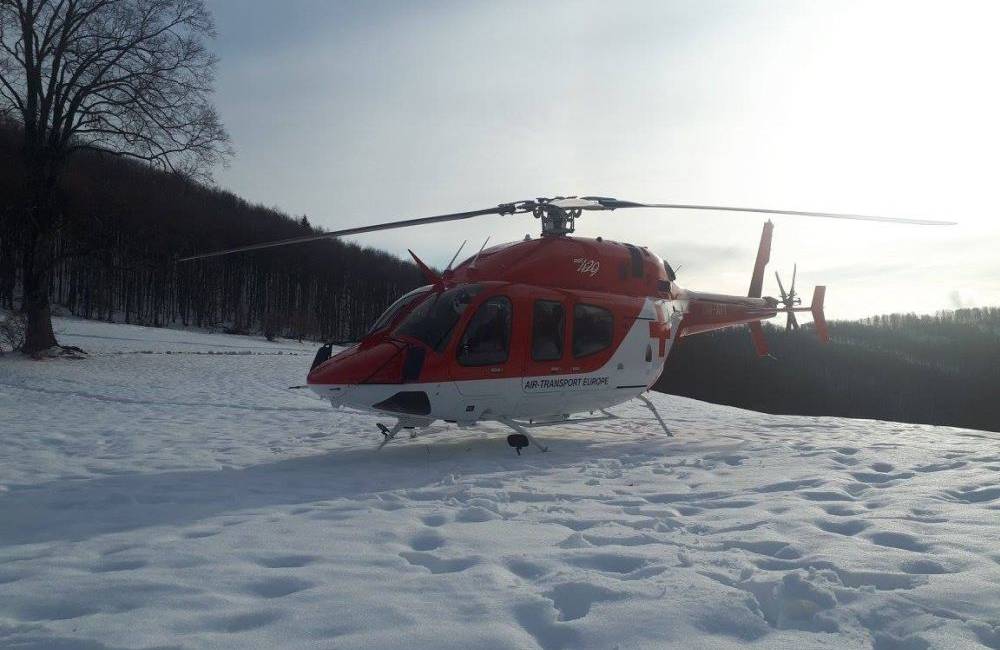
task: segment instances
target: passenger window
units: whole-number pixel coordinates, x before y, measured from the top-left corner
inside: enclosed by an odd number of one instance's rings
[[[532,359],[536,361],[554,361],[562,358],[565,327],[565,311],[563,305],[559,302],[543,300],[538,300],[534,303],[533,322]]]
[[[509,355],[512,320],[512,306],[509,298],[498,296],[486,300],[478,309],[470,321],[460,342],[457,359],[462,366],[479,366],[505,363]]]
[[[613,316],[611,312],[600,307],[584,304],[577,304],[574,308],[573,349],[574,357],[581,357],[596,353],[611,346],[613,339]]]

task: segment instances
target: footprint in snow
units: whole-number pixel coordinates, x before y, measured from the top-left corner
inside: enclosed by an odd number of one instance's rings
[[[254,560],[259,566],[266,568],[296,568],[306,566],[315,562],[321,558],[317,556],[301,554],[299,555],[289,554],[291,555],[277,555],[268,557],[258,558]]]
[[[444,545],[445,539],[439,534],[433,531],[425,531],[412,536],[409,541],[410,547],[415,551],[429,551],[437,549]]]
[[[480,506],[472,506],[460,510],[456,515],[455,520],[459,522],[471,523],[478,522],[483,522],[500,519],[499,514]]]
[[[544,596],[552,600],[555,608],[559,611],[559,621],[571,621],[585,617],[595,603],[617,600],[623,598],[624,594],[596,585],[584,582],[571,582],[555,586],[552,590],[545,592]]]
[[[115,559],[113,558],[104,560],[95,565],[91,570],[96,573],[114,572],[134,570],[142,568],[148,565],[147,561],[140,559]]]
[[[505,559],[504,564],[510,572],[519,577],[528,580],[535,580],[549,571],[541,564],[518,558]]]
[[[535,639],[539,646],[547,650],[560,650],[564,648],[575,648],[580,646],[580,633],[571,626],[555,621],[555,611],[550,600],[541,600],[517,605],[514,609],[514,616],[519,625]]]
[[[17,606],[16,613],[17,617],[24,621],[58,621],[74,619],[98,613],[100,610],[88,604],[76,600],[64,599],[42,600],[28,601]]]
[[[441,513],[432,513],[421,518],[421,521],[426,525],[432,527],[438,527],[444,525],[448,520],[447,516]]]
[[[246,587],[247,591],[260,597],[269,599],[278,598],[311,588],[316,583],[290,576],[283,577],[274,577],[251,583]]]
[[[565,559],[566,563],[581,568],[592,569],[607,573],[620,574],[629,574],[650,564],[649,560],[641,557],[619,554],[606,553],[602,554],[589,554],[573,556]]]
[[[914,536],[907,533],[895,532],[874,532],[865,536],[875,544],[882,546],[915,552],[924,552],[930,549],[930,546],[919,540]]]
[[[461,572],[479,563],[480,559],[475,557],[457,558],[443,558],[427,552],[413,551],[415,552],[402,552],[399,555],[410,564],[414,566],[418,566],[428,570],[433,574],[440,574]]]
[[[919,559],[902,562],[899,569],[905,573],[919,575],[929,575],[953,573],[954,570],[946,567],[937,561],[924,559]]]
[[[821,479],[800,479],[796,480],[783,481],[766,485],[755,489],[754,491],[760,493],[767,493],[791,491],[797,491],[804,487],[816,487],[826,482]]]
[[[818,520],[814,523],[817,527],[825,531],[846,536],[853,536],[871,526],[868,522],[861,520],[848,520],[844,521],[824,520]]]
[[[967,461],[958,461],[946,462],[926,464],[912,467],[914,471],[922,473],[927,473],[943,471],[953,469],[958,469],[967,465]]]
[[[911,472],[904,472],[893,474],[883,473],[880,469],[873,473],[869,472],[851,472],[851,475],[857,480],[872,485],[876,485],[911,478],[915,475]]]
[[[798,495],[806,499],[813,501],[854,501],[855,497],[839,492],[830,490],[828,491],[801,491],[797,492]]]
[[[993,501],[1000,497],[1000,486],[972,488],[961,490],[947,490],[946,493],[953,499],[965,503],[983,503]]]
[[[212,617],[203,620],[201,630],[229,633],[235,633],[247,631],[263,627],[283,618],[284,614],[276,611],[262,611],[241,614]]]
[[[729,541],[724,543],[726,548],[739,548],[757,554],[779,559],[792,560],[802,557],[801,552],[787,542],[774,540],[765,540],[761,541]]]
[[[844,517],[855,516],[861,514],[863,511],[857,508],[851,506],[833,503],[833,504],[820,506],[826,513],[830,515]]]
[[[880,632],[874,633],[873,646],[873,650],[926,650],[931,647],[931,644],[919,635],[897,636],[887,632]]]

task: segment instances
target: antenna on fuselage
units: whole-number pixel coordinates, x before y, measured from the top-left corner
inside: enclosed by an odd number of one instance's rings
[[[490,236],[488,235],[481,247],[475,256],[469,266],[473,266],[476,262],[481,253],[485,248],[486,245],[490,239]]]
[[[447,266],[445,270],[446,272],[451,270],[453,264],[464,247],[468,240],[464,240]]]

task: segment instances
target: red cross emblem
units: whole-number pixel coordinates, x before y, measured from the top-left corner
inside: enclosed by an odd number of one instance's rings
[[[649,337],[659,339],[659,356],[664,357],[666,353],[666,342],[671,338],[671,329],[669,324],[666,320],[662,306],[659,304],[655,304],[656,320],[649,323]]]

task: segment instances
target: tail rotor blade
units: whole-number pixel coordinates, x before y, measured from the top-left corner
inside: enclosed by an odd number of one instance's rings
[[[775,275],[779,288],[781,297],[784,302],[788,302],[788,295],[786,293],[777,271],[775,271]]]
[[[795,294],[795,286],[797,270],[797,264],[793,264],[793,273],[791,285],[789,293],[789,297],[794,300]]]

